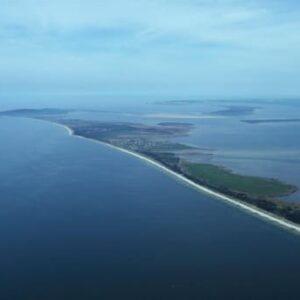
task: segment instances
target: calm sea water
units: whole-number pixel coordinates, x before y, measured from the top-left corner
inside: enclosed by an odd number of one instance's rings
[[[94,143],[68,136],[64,129],[38,121],[24,119],[0,118],[0,267],[0,298],[4,300],[26,299],[37,300],[99,299],[103,300],[146,299],[153,300],[188,299],[254,299],[299,299],[300,259],[300,237],[281,229],[189,188],[158,170],[136,159]]]

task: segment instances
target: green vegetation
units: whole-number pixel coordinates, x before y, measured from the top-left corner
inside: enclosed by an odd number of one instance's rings
[[[282,196],[287,195],[295,191],[295,187],[291,185],[272,179],[251,176],[247,176],[235,174],[229,170],[218,166],[207,164],[191,163],[185,162],[182,167],[185,172],[198,180],[201,180],[210,185],[214,186],[218,188],[227,189],[236,192],[243,193],[251,197],[255,197],[270,198]]]
[[[141,152],[142,154],[147,156],[157,161],[175,171],[180,171],[179,167],[180,161],[179,157],[177,157],[174,153],[164,152],[163,153],[157,152]]]
[[[157,142],[151,147],[151,151],[159,152],[170,151],[179,151],[195,149],[197,148],[184,144],[180,143],[173,143],[161,142]]]
[[[297,187],[272,179],[251,176],[247,176],[235,174],[229,170],[215,165],[184,162],[180,162],[180,172],[185,176],[196,182],[208,187],[221,193],[235,198],[239,200],[257,207],[282,217],[293,222],[300,224],[300,205],[296,203],[289,203],[275,198],[281,196],[288,195],[296,191]]]

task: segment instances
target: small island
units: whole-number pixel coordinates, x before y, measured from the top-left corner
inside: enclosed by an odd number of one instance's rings
[[[170,122],[165,122],[154,125],[149,125],[137,123],[113,122],[107,122],[93,121],[65,118],[68,111],[62,110],[53,110],[45,109],[43,110],[25,110],[2,112],[1,115],[20,117],[28,117],[51,122],[62,125],[70,129],[74,135],[94,140],[137,154],[137,156],[146,158],[156,162],[160,165],[174,173],[178,174],[181,178],[185,178],[193,183],[213,191],[218,195],[225,195],[236,201],[252,206],[297,224],[300,224],[300,205],[297,203],[291,203],[280,200],[280,197],[289,195],[295,192],[298,188],[290,184],[273,179],[236,174],[225,168],[215,165],[196,162],[189,158],[188,152],[192,152],[193,156],[198,155],[203,155],[204,150],[195,146],[177,142],[173,142],[172,138],[186,136],[194,126],[190,123]]]
[[[246,106],[239,106],[233,105],[231,106],[226,106],[224,109],[216,111],[210,113],[210,115],[215,116],[231,117],[238,116],[250,115],[254,113],[257,108],[256,107]]]
[[[242,122],[250,124],[263,124],[280,123],[289,123],[300,122],[300,118],[284,118],[280,119],[256,119],[242,120]]]
[[[189,105],[200,104],[204,102],[203,100],[190,100],[185,99],[181,100],[172,100],[160,101],[156,101],[155,104],[161,105],[174,106]]]

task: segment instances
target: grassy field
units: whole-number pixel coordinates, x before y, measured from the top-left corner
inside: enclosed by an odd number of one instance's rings
[[[215,165],[194,163],[185,162],[182,166],[183,170],[188,174],[194,178],[203,181],[209,185],[219,188],[224,188],[233,191],[246,194],[251,197],[255,197],[270,198],[282,196],[287,195],[295,191],[295,187],[291,185],[272,179],[250,176],[239,175],[232,172],[226,169]]]

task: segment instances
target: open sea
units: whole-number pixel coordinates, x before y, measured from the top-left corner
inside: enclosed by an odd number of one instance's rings
[[[279,299],[300,300],[299,280],[300,276],[300,236],[273,225],[213,198],[195,191],[155,168],[137,159],[104,146],[68,135],[65,129],[37,120],[1,117],[0,125],[0,300],[99,300],[163,300],[218,299],[241,300]],[[291,109],[286,105],[261,105],[256,115],[202,120],[198,119],[184,120],[198,123],[191,135],[184,140],[213,150],[214,155],[210,160],[241,172],[271,176],[299,184],[299,124],[260,124],[252,125],[241,123],[239,119],[270,116],[286,117],[297,113],[297,109]],[[150,104],[145,100],[141,106],[134,102],[130,104],[97,105],[106,112],[77,113],[77,117],[96,119],[118,119],[154,123],[167,118],[161,114],[207,112],[220,109],[218,105],[212,107],[207,104],[197,107],[184,108]],[[17,100],[11,99],[0,104],[0,110],[19,107]],[[58,98],[52,107],[71,107],[71,102],[61,102]],[[39,102],[24,101],[22,107],[37,107]],[[96,108],[91,101],[85,108]],[[215,130],[218,122],[223,132]],[[242,143],[237,139],[245,135]],[[79,100],[77,107],[83,107]],[[286,174],[289,165],[291,172]]]

